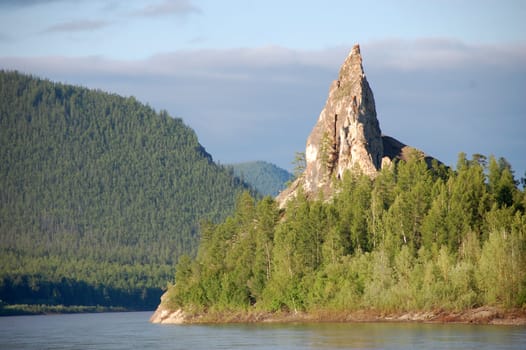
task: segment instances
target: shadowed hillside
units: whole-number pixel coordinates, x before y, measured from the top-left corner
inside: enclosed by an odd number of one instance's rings
[[[13,72],[0,72],[0,299],[8,303],[76,304],[83,305],[117,305],[135,308],[155,306],[163,288],[173,277],[175,264],[182,253],[193,254],[196,250],[199,220],[206,219],[216,223],[232,211],[236,196],[246,187],[230,171],[214,163],[211,157],[199,143],[195,134],[181,119],[171,117],[164,111],[159,113],[134,99],[35,78]]]

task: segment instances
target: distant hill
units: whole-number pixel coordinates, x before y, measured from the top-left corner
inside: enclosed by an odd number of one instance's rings
[[[256,161],[252,162],[248,162],[235,164],[231,165],[235,175],[254,187],[258,192],[264,195],[275,196],[286,187],[286,183],[292,179],[293,175],[287,171],[273,164],[262,161]]]
[[[194,131],[185,125],[181,119],[171,117],[164,111],[159,113],[134,99],[75,86],[56,83],[17,73],[1,71],[0,76],[0,300],[7,303],[85,305],[114,305],[135,308],[153,308],[157,303],[162,290],[173,277],[175,264],[181,254],[196,252],[199,220],[220,221],[233,210],[235,199],[247,187],[227,169],[214,163],[211,157],[199,143]]]

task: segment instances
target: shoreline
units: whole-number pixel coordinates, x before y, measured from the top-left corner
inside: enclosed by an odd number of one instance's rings
[[[460,311],[447,311],[443,310],[425,311],[394,312],[390,313],[372,310],[340,311],[320,311],[311,313],[301,312],[292,313],[288,312],[265,312],[247,311],[225,312],[210,312],[194,314],[187,314],[182,309],[170,310],[160,306],[150,318],[150,322],[157,324],[224,324],[247,323],[354,323],[381,322],[389,322],[398,323],[402,322],[413,323],[458,324],[502,325],[515,326],[526,326],[526,309],[512,309],[508,310],[496,307],[486,306]]]
[[[12,305],[4,305],[0,307],[0,317],[15,316],[47,315],[91,313],[120,312],[151,311],[151,309],[133,309],[116,306],[99,306],[73,305],[69,306],[59,305],[33,304],[14,304]]]

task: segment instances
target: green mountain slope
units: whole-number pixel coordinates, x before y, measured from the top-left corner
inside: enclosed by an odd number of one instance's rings
[[[198,220],[206,219],[216,223],[232,211],[236,197],[245,187],[229,170],[215,164],[199,143],[194,132],[179,119],[172,118],[165,112],[156,113],[153,109],[131,98],[42,80],[12,72],[0,72],[0,299],[8,303],[81,304],[117,305],[138,308],[155,306],[162,289],[173,276],[175,263],[181,254],[196,252]]]
[[[275,196],[286,187],[286,183],[292,179],[293,175],[285,170],[270,163],[262,161],[256,161],[252,162],[248,162],[235,164],[231,165],[235,175],[254,187],[258,192],[264,195]]]

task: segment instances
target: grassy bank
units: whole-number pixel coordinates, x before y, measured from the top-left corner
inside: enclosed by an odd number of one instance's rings
[[[30,315],[53,314],[80,313],[114,312],[133,311],[122,307],[89,306],[77,305],[70,306],[58,305],[47,305],[25,304],[18,304],[14,305],[6,305],[0,306],[0,316]]]

